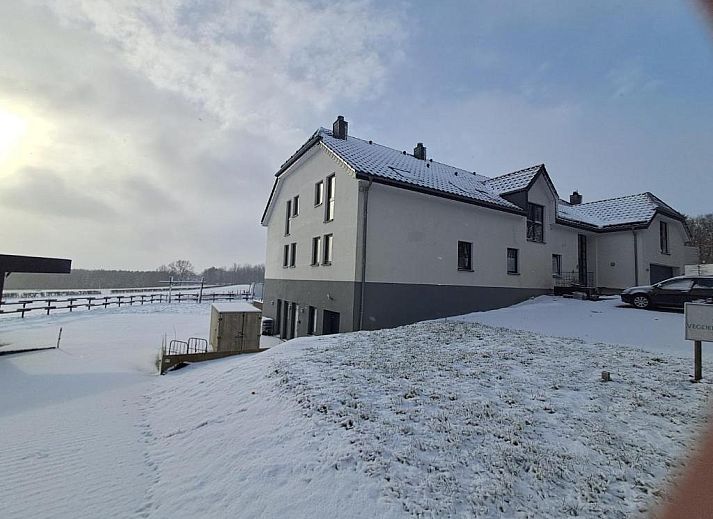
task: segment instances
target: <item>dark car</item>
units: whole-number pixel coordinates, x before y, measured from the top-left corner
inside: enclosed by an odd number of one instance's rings
[[[642,309],[650,308],[655,306],[668,307],[677,307],[682,308],[686,302],[705,300],[711,301],[713,297],[713,277],[697,276],[679,276],[648,286],[638,286],[625,289],[621,294],[622,301]]]

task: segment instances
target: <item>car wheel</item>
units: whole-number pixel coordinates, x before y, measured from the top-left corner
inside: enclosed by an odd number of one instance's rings
[[[632,302],[635,307],[641,309],[646,309],[650,307],[650,299],[645,295],[639,294],[634,296]]]

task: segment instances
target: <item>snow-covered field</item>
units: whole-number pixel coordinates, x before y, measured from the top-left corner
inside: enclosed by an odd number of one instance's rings
[[[710,384],[690,384],[691,359],[675,348],[665,353],[600,343],[654,344],[665,328],[681,328],[681,313],[635,312],[606,301],[597,303],[542,298],[516,307],[388,330],[293,340],[260,353],[199,364],[159,377],[152,374],[156,350],[164,333],[178,338],[208,334],[209,305],[154,305],[0,322],[0,341],[17,346],[52,344],[59,326],[63,327],[62,349],[0,357],[0,517],[353,517],[447,516],[518,517],[627,517],[645,514],[655,506],[705,420]],[[564,315],[587,340],[554,337],[568,335]],[[636,336],[617,324],[624,313],[633,327],[649,331]],[[492,327],[473,321],[490,319],[520,330]],[[611,371],[613,382],[599,382],[601,370]],[[526,330],[542,325],[548,336]],[[704,376],[713,366],[706,360]]]

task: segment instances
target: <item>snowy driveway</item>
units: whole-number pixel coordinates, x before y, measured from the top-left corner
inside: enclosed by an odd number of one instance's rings
[[[614,344],[632,345],[651,352],[671,354],[688,358],[692,358],[692,344],[684,339],[683,315],[680,311],[664,310],[639,310],[622,303],[619,297],[613,297],[594,302],[549,296],[541,296],[517,305],[487,312],[478,312],[448,319],[469,322],[478,322],[489,325],[536,332],[551,336],[578,338],[590,342],[603,342]],[[713,356],[713,346],[709,352]]]

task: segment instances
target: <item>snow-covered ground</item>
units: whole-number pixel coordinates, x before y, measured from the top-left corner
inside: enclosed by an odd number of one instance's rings
[[[488,325],[535,332],[555,336],[579,338],[591,342],[602,342],[632,345],[652,352],[672,354],[687,357],[692,356],[692,343],[684,339],[685,334],[683,314],[681,311],[664,309],[643,311],[623,303],[618,296],[613,296],[597,301],[587,301],[550,296],[541,296],[513,306],[486,312],[478,312],[449,319],[470,322],[479,322]]]
[[[710,383],[690,384],[691,359],[675,348],[673,328],[682,333],[681,314],[620,309],[613,300],[595,303],[540,297],[517,307],[387,330],[292,340],[260,353],[194,365],[161,377],[153,376],[155,356],[162,337],[208,336],[209,305],[155,305],[33,317],[0,323],[0,343],[29,347],[54,344],[59,326],[63,328],[62,349],[0,357],[0,517],[336,517],[464,516],[501,517],[626,517],[644,514],[661,500],[661,494],[705,420]],[[671,352],[653,352],[600,341],[639,346],[672,346]],[[611,371],[613,382],[599,382],[601,370]],[[475,320],[510,328],[489,327]],[[704,376],[713,366],[706,360]]]

